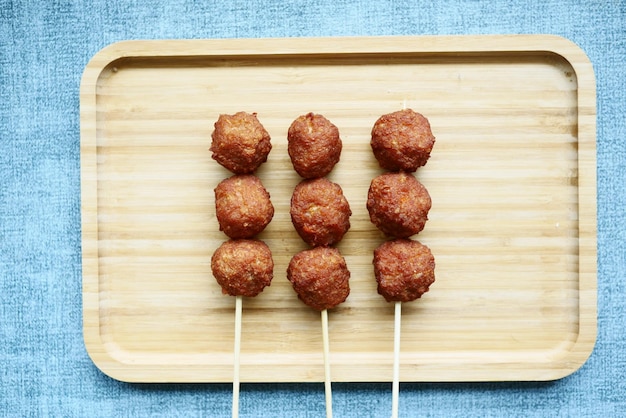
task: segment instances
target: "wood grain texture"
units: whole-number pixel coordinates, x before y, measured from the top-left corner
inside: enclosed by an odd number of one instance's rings
[[[271,135],[273,147],[268,160],[257,173],[269,191],[276,210],[274,219],[260,237],[272,248],[276,278],[259,297],[244,300],[240,365],[241,382],[324,382],[323,354],[319,315],[298,301],[284,274],[290,258],[305,246],[291,226],[289,211],[290,194],[299,180],[286,153],[286,130],[296,117],[310,111],[321,113],[338,126],[344,146],[341,160],[328,178],[342,186],[353,211],[352,227],[339,246],[352,273],[349,300],[328,313],[333,381],[392,381],[394,307],[376,293],[371,252],[385,239],[369,221],[365,203],[370,180],[381,172],[369,146],[371,126],[380,115],[408,106],[428,117],[437,140],[429,163],[415,173],[432,195],[433,205],[425,230],[415,237],[430,247],[436,259],[436,281],[424,298],[403,306],[400,380],[404,381],[552,380],[576,371],[592,352],[596,334],[596,244],[595,81],[591,64],[579,47],[557,36],[506,36],[415,37],[158,41],[128,41],[111,45],[97,54],[85,68],[80,91],[84,338],[89,355],[103,372],[119,380],[154,382],[226,382],[232,380],[235,299],[222,294],[209,269],[212,252],[227,238],[218,230],[212,189],[230,174],[211,159],[208,149],[213,125],[220,113],[255,112]]]

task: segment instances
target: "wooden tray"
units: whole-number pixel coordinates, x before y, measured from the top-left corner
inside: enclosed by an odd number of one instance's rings
[[[371,126],[379,116],[408,106],[428,116],[437,140],[429,163],[415,174],[431,192],[433,205],[426,228],[417,238],[431,247],[437,262],[435,283],[422,299],[403,305],[401,381],[553,380],[575,372],[591,354],[596,336],[596,248],[595,85],[592,65],[577,45],[556,36],[506,36],[126,41],[104,48],[87,64],[80,89],[84,338],[89,355],[103,372],[118,380],[150,382],[225,382],[233,379],[234,298],[222,294],[210,271],[211,254],[225,239],[215,218],[213,188],[230,174],[211,159],[208,149],[213,125],[220,113],[255,112],[272,137],[273,151],[258,173],[271,195],[277,213],[261,237],[272,248],[276,273],[272,285],[257,297],[244,300],[241,363],[242,382],[311,382],[324,380],[320,316],[300,302],[284,276],[291,255],[306,247],[294,231],[289,218],[290,195],[298,180],[286,151],[286,130],[295,117],[310,111],[323,114],[339,127],[344,146],[342,158],[329,177],[342,186],[353,210],[351,229],[339,246],[352,273],[350,298],[329,314],[333,381],[392,381],[393,307],[377,294],[372,268],[372,251],[385,239],[369,221],[365,203],[370,180],[381,172],[369,147]]]

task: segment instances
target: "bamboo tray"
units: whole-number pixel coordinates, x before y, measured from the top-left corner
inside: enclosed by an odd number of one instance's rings
[[[353,210],[352,227],[339,246],[352,273],[350,298],[329,314],[331,372],[333,381],[392,381],[394,308],[376,293],[371,252],[385,239],[369,221],[365,203],[370,180],[381,172],[369,147],[371,126],[379,116],[406,106],[428,116],[437,140],[429,163],[415,173],[432,195],[433,205],[425,230],[416,237],[431,248],[436,258],[436,282],[422,299],[403,305],[400,380],[409,381],[555,380],[576,371],[590,355],[596,338],[596,247],[595,84],[592,66],[582,50],[567,40],[553,36],[500,36],[128,41],[107,46],[90,61],[83,74],[80,96],[84,340],[91,358],[104,373],[122,381],[159,382],[225,382],[233,380],[234,297],[223,296],[210,271],[211,254],[225,239],[215,218],[213,188],[230,174],[209,157],[210,136],[219,113],[255,112],[272,137],[273,151],[257,174],[270,192],[275,209],[274,220],[260,236],[274,252],[275,276],[272,285],[257,297],[244,300],[240,373],[242,382],[312,382],[324,380],[320,315],[298,301],[284,273],[292,255],[306,247],[294,231],[288,214],[291,193],[298,180],[286,151],[286,130],[294,118],[309,111],[323,114],[339,127],[344,146],[342,158],[329,177],[342,186]]]

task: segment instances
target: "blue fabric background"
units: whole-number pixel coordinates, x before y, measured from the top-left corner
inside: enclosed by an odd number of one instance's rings
[[[219,384],[187,385],[125,384],[106,377],[91,363],[82,340],[79,145],[79,86],[82,72],[89,59],[104,46],[123,39],[266,37],[373,35],[548,33],[565,36],[580,45],[593,62],[597,80],[598,234],[598,340],[591,358],[579,371],[562,380],[547,383],[409,384],[401,385],[400,416],[600,416],[611,417],[626,414],[626,342],[624,336],[626,257],[626,1],[531,0],[527,1],[450,0],[445,2],[322,0],[281,2],[237,0],[192,1],[188,0],[139,0],[116,2],[108,0],[42,1],[0,0],[0,416],[128,417],[132,416],[230,416],[231,386]],[[241,396],[241,416],[324,417],[323,384],[243,384]],[[334,384],[334,408],[336,417],[388,417],[391,405],[390,384]]]

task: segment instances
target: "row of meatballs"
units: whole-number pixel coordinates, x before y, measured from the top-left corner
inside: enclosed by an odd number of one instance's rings
[[[339,160],[342,146],[337,127],[321,115],[310,113],[295,119],[288,131],[288,152],[295,170],[304,180],[297,185],[292,195],[290,212],[295,231],[313,250],[304,251],[293,257],[287,273],[300,299],[316,310],[329,309],[345,300],[348,274],[343,257],[332,246],[341,240],[350,227],[351,210],[340,186],[324,178]],[[367,208],[372,222],[388,236],[396,238],[381,245],[373,254],[379,293],[388,300],[412,300],[417,297],[411,287],[419,287],[420,295],[428,289],[423,284],[406,282],[402,275],[408,264],[413,269],[434,269],[434,265],[424,264],[417,241],[403,239],[422,231],[432,204],[428,192],[410,173],[427,162],[435,140],[427,118],[409,109],[381,116],[372,129],[371,147],[380,166],[393,172],[383,174],[372,180],[368,193]],[[212,158],[236,175],[221,181],[215,189],[216,213],[220,228],[231,239],[217,249],[212,258],[213,273],[225,294],[255,296],[271,283],[273,267],[270,249],[261,241],[252,239],[268,225],[275,213],[269,194],[259,179],[252,174],[266,160],[271,149],[270,136],[254,114],[240,112],[233,115],[221,115],[215,125],[211,143]],[[339,296],[333,284],[334,276],[344,284]],[[298,277],[304,278],[302,285],[291,279],[296,268]],[[387,286],[393,290],[392,299],[384,292]],[[407,288],[409,292],[398,292],[398,286]],[[320,281],[327,284],[320,287]]]
[[[296,119],[288,129],[288,151],[295,171],[305,179],[296,186],[292,195],[290,213],[294,227],[302,239],[313,248],[301,251],[293,256],[287,268],[287,278],[291,283],[300,300],[314,309],[321,311],[332,308],[345,301],[350,293],[349,279],[351,275],[346,262],[339,250],[332,246],[341,240],[350,227],[351,209],[341,187],[337,184],[327,180],[324,176],[330,173],[340,158],[342,146],[338,128],[323,116],[309,113]]]
[[[411,173],[427,163],[435,141],[428,121],[424,116],[408,109],[382,116],[375,125],[372,135],[372,149],[382,168],[392,171],[374,178],[371,183],[368,195],[367,206],[372,222],[392,240],[385,242],[375,249],[373,261],[375,277],[378,285],[377,290],[388,302],[407,302],[420,298],[435,280],[434,274],[435,262],[431,251],[427,246],[409,237],[422,231],[428,218],[427,216],[432,204],[428,191]]]

